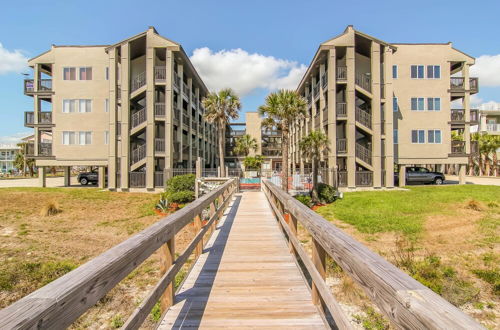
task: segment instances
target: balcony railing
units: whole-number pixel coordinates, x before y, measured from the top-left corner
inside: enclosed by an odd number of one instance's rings
[[[136,76],[131,80],[131,92],[133,92],[146,85],[146,72],[142,72]]]
[[[165,182],[164,181],[164,172],[162,171],[155,171],[154,176],[155,187],[164,187]]]
[[[347,67],[341,66],[337,66],[336,71],[336,79],[339,80],[347,80]]]
[[[479,142],[477,141],[472,141],[470,142],[471,148],[471,153],[475,154],[479,153]]]
[[[347,118],[347,104],[343,102],[344,103],[337,103],[336,106],[336,114],[338,118]]]
[[[369,74],[365,73],[356,73],[356,80],[355,78],[356,85],[357,85],[369,92],[371,92],[371,78]]]
[[[339,187],[346,187],[347,185],[347,172],[345,171],[339,171],[338,174],[338,183]]]
[[[155,138],[155,152],[165,152],[165,139],[163,138]]]
[[[43,142],[38,144],[38,156],[43,156],[47,157],[48,156],[52,156],[52,143],[45,143]],[[27,143],[26,146],[26,155],[29,156],[35,156],[35,144],[33,143]]]
[[[465,91],[465,78],[461,77],[451,77],[450,80],[450,89],[453,91],[457,91],[461,92]],[[472,93],[478,92],[478,78],[469,78],[469,88],[470,92],[474,92]]]
[[[131,121],[131,127],[134,128],[146,121],[146,108],[144,108],[132,114]]]
[[[24,82],[24,92],[26,93],[41,92],[51,92],[52,90],[52,79],[40,79],[38,83],[38,87],[35,91],[35,86],[34,79],[25,79]]]
[[[146,185],[146,172],[129,172],[130,186],[130,187],[137,188],[144,188]]]
[[[451,154],[457,155],[461,155],[465,154],[465,141],[451,141]]]
[[[155,107],[154,112],[155,110],[155,116],[158,117],[165,117],[166,112],[165,111],[165,103],[163,103],[157,102],[156,104],[155,102]]]
[[[328,108],[326,107],[322,110],[323,114],[323,121],[324,123],[328,122]]]
[[[373,172],[367,171],[357,171],[355,180],[356,182],[356,186],[372,186],[373,184]]]
[[[315,115],[314,119],[315,127],[315,129],[319,129],[320,125],[320,114],[319,112]]]
[[[189,96],[190,92],[190,90],[185,82],[182,83],[183,87],[183,92],[185,96]]]
[[[336,143],[337,153],[346,153],[347,151],[347,139],[343,138],[339,139],[337,139]]]
[[[463,109],[451,109],[451,121],[464,121],[465,119],[465,110]]]
[[[320,86],[319,81],[318,84],[317,82],[313,88],[313,92],[315,100],[319,95]]]
[[[487,123],[489,124],[486,124],[486,128],[488,132],[493,132],[495,133],[500,132],[500,124],[491,123]]]
[[[328,80],[327,72],[325,72],[322,76],[321,78],[322,88],[325,89],[327,88]]]
[[[479,111],[476,109],[471,109],[470,112],[470,122],[475,122],[476,124],[479,120]]]
[[[368,164],[371,165],[372,163],[372,153],[370,149],[358,143],[356,143],[356,157]]]
[[[189,116],[187,114],[183,113],[183,125],[185,125],[186,129],[189,128]]]
[[[154,71],[154,77],[156,82],[165,82],[166,80],[166,66],[155,66]]]
[[[180,110],[175,108],[173,112],[174,116],[174,120],[179,120],[180,118]]]
[[[176,74],[174,74],[174,87],[179,88],[180,84],[180,77]]]
[[[356,121],[365,126],[371,129],[372,127],[371,121],[372,123],[371,115],[370,113],[358,107],[356,107]]]
[[[130,161],[132,165],[142,160],[146,157],[146,144],[143,144],[132,150],[131,155]]]

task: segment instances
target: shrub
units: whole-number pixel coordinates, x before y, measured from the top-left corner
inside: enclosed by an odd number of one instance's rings
[[[122,327],[124,324],[125,323],[121,315],[119,314],[118,314],[114,316],[111,321],[111,327],[116,329]]]
[[[61,212],[62,212],[62,210],[59,205],[58,202],[54,201],[50,201],[52,202],[49,202],[41,209],[40,214],[42,216],[50,216],[55,215]]]
[[[481,203],[480,202],[473,199],[470,200],[466,202],[466,208],[476,211],[482,211],[484,209]]]
[[[334,202],[336,199],[336,191],[334,187],[330,185],[323,183],[319,183],[318,186],[318,194],[319,198],[322,203],[329,203],[327,204]]]
[[[162,196],[158,203],[156,204],[155,208],[161,212],[165,213],[169,210],[168,209],[169,204],[167,199],[166,199]]]
[[[194,174],[189,174],[185,175],[182,175],[173,177],[166,181],[166,191],[169,193],[174,193],[182,191],[193,191],[194,193],[195,187],[195,180],[196,178]]]
[[[310,196],[304,195],[297,195],[293,197],[296,199],[306,206],[310,208],[312,205],[312,200]]]
[[[194,192],[192,191],[187,190],[183,191],[180,191],[166,194],[168,195],[168,201],[171,203],[177,203],[179,204],[188,203],[194,200],[195,199]]]

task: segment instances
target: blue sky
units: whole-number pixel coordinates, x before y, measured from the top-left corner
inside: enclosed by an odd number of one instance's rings
[[[31,72],[15,63],[16,59],[34,56],[49,49],[51,44],[109,44],[146,30],[148,26],[155,26],[159,33],[182,44],[189,56],[198,48],[194,63],[202,68],[210,68],[211,63],[228,63],[217,76],[208,79],[215,88],[227,83],[234,84],[243,94],[244,111],[253,111],[260,105],[268,91],[278,87],[293,87],[304,69],[310,62],[319,44],[339,34],[351,23],[357,29],[388,42],[453,42],[455,47],[475,57],[490,55],[481,59],[479,74],[480,78],[480,92],[474,101],[479,104],[491,101],[500,102],[500,46],[497,23],[500,1],[483,0],[476,2],[457,0],[383,1],[313,1],[277,0],[229,1],[223,0],[201,1],[92,1],[54,0],[45,2],[26,0],[9,2],[3,5],[0,14],[0,92],[3,102],[0,114],[0,142],[8,142],[10,137],[30,132],[23,124],[23,112],[32,110],[32,98],[22,95],[22,72]]]

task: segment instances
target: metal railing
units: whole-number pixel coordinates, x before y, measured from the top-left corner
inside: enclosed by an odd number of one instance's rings
[[[347,105],[345,102],[341,102],[336,104],[336,114],[338,118],[347,118]]]
[[[189,127],[189,116],[187,114],[183,113],[183,125],[185,125],[185,128],[188,129]]]
[[[175,87],[179,88],[180,84],[180,78],[175,72],[174,77],[174,87]]]
[[[324,107],[322,111],[323,115],[323,122],[326,124],[328,121],[328,109],[326,106],[325,109]]]
[[[143,144],[132,150],[131,155],[130,161],[131,165],[132,165],[146,158],[146,144]]]
[[[154,75],[155,81],[160,82],[165,82],[166,80],[166,66],[155,66],[154,71]]]
[[[487,123],[486,126],[486,130],[489,132],[500,132],[500,124],[491,123]]]
[[[464,121],[465,119],[465,110],[463,109],[451,109],[451,121]]]
[[[356,117],[356,121],[368,128],[372,129],[372,121],[371,114],[368,112],[358,107],[356,107],[355,115]]]
[[[476,109],[471,109],[470,112],[470,122],[478,122],[479,120],[479,111]]]
[[[146,172],[129,172],[130,187],[135,188],[142,188],[146,187]]]
[[[157,102],[156,104],[155,102],[155,107],[154,112],[155,110],[155,116],[158,117],[165,117],[166,112],[165,111],[165,103],[163,103]]]
[[[347,67],[343,66],[337,66],[336,69],[336,76],[337,80],[347,80]]]
[[[355,78],[356,85],[357,85],[362,88],[369,92],[371,92],[371,78],[369,74],[365,73],[356,73],[356,80]]]
[[[163,138],[155,138],[155,151],[158,152],[165,152],[165,139]]]
[[[146,121],[146,107],[135,112],[131,117],[131,127],[134,128],[138,126]]]
[[[451,154],[458,154],[460,155],[465,154],[465,141],[451,141]]]
[[[315,128],[315,129],[319,129],[320,125],[320,114],[318,111],[314,118]]]
[[[25,125],[44,124],[52,124],[52,112],[39,112],[38,115],[38,123],[35,123],[34,112],[25,112]]]
[[[336,140],[336,145],[337,153],[346,153],[347,151],[347,139],[343,138]]]
[[[328,79],[327,72],[323,73],[323,74],[321,78],[322,88],[325,89],[326,89],[326,88],[328,84]]]
[[[164,178],[164,172],[162,171],[155,171],[154,176],[154,183],[155,187],[164,187],[165,183]]]
[[[146,85],[146,72],[141,72],[141,73],[134,77],[131,81],[131,92],[133,92]]]
[[[465,78],[461,77],[450,77],[450,89],[453,91],[464,91],[465,89]],[[469,90],[472,92],[477,92],[478,90],[478,78],[469,78]]]
[[[38,156],[52,156],[52,143],[45,143],[41,142],[43,143],[39,143]]]
[[[470,142],[471,148],[471,153],[475,154],[479,153],[479,142],[477,141],[472,141]]]
[[[341,187],[346,187],[347,185],[348,178],[347,171],[338,171],[338,186]]]
[[[366,163],[371,165],[372,163],[372,153],[370,149],[358,143],[356,143],[356,157],[360,159]]]
[[[314,86],[313,89],[314,98],[316,99],[319,96],[320,84],[318,81]]]
[[[372,186],[373,184],[373,172],[369,171],[356,171],[355,180],[356,186]]]
[[[24,92],[26,93],[41,92],[51,92],[52,90],[52,79],[39,79],[38,84],[38,88],[35,89],[35,84],[34,79],[25,79],[24,82]]]
[[[174,116],[174,118],[175,120],[179,120],[180,118],[180,110],[176,108],[175,108],[173,112]]]

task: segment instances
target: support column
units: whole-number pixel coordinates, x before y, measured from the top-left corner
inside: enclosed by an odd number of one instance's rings
[[[394,113],[392,110],[392,97],[393,93],[392,76],[392,49],[389,47],[385,47],[384,58],[384,90],[386,103],[384,108],[385,112],[385,163],[386,179],[385,186],[390,188],[394,187],[394,148],[398,146],[394,144],[393,135],[395,126],[394,121]]]
[[[399,187],[404,187],[406,184],[406,165],[399,165]]]
[[[117,65],[116,61],[117,55],[117,48],[113,48],[109,53],[109,83],[110,87],[109,98],[109,138],[108,171],[108,186],[110,190],[116,190],[118,184],[116,179],[117,171],[122,170],[117,168],[117,159],[118,155],[117,138],[118,113],[117,100],[117,84],[116,77]]]
[[[103,166],[99,166],[98,171],[98,184],[100,189],[105,189],[106,184],[105,183],[106,179],[105,170],[106,168]]]
[[[46,174],[47,168],[42,166],[38,167],[38,175],[39,187],[46,187]]]
[[[347,88],[346,92],[347,110],[347,123],[346,127],[347,147],[348,152],[347,155],[347,184],[349,188],[356,188],[355,180],[356,172],[355,149],[356,142],[355,109],[355,50],[354,46],[348,46],[346,54],[347,78]]]
[[[173,168],[174,158],[173,160],[174,150],[174,145],[175,141],[179,141],[179,136],[174,137],[173,120],[174,122],[174,99],[173,84],[175,72],[174,71],[174,56],[172,50],[166,49],[166,70],[167,78],[165,90],[165,109],[166,113],[165,126],[165,168],[168,172]],[[180,128],[182,118],[179,118]],[[164,181],[167,179],[164,177]]]
[[[328,83],[327,84],[327,126],[328,130],[327,131],[328,137],[330,144],[330,151],[328,155],[328,167],[330,170],[336,168],[337,162],[337,157],[336,142],[337,138],[336,133],[336,67],[336,50],[333,46],[329,51],[328,59],[327,78]],[[329,175],[329,180],[328,184],[333,185],[334,183],[334,175]]]
[[[154,63],[155,57],[155,48],[149,45],[150,39],[150,35],[147,36],[146,57],[146,120],[147,124],[146,129],[146,187],[147,191],[154,191],[155,159],[154,160],[155,150],[155,119],[154,108],[156,100],[155,99]],[[148,34],[153,32],[152,30],[148,30]]]
[[[121,102],[121,110],[122,114],[121,119],[121,139],[122,155],[120,163],[121,167],[121,191],[129,191],[129,179],[130,157],[130,140],[129,131],[130,109],[129,80],[130,60],[129,47],[129,43],[126,43],[121,46]]]
[[[71,185],[70,179],[71,173],[71,167],[67,166],[65,167],[63,167],[64,175],[64,186],[67,187]]]
[[[465,149],[466,154],[470,154],[471,150],[470,143],[470,91],[469,68],[469,64],[464,63],[462,71],[462,75],[464,79],[464,89],[465,91],[463,100],[463,104],[465,119],[464,133]]]
[[[466,183],[466,165],[464,164],[460,164],[459,167],[459,184],[463,185],[464,184]]]
[[[372,138],[372,153],[373,175],[373,188],[380,188],[382,179],[381,174],[382,169],[381,162],[381,123],[381,83],[380,60],[380,44],[376,43],[372,41],[371,46],[371,64],[372,82],[371,86],[372,90],[372,98],[371,102],[372,120],[373,133]]]

